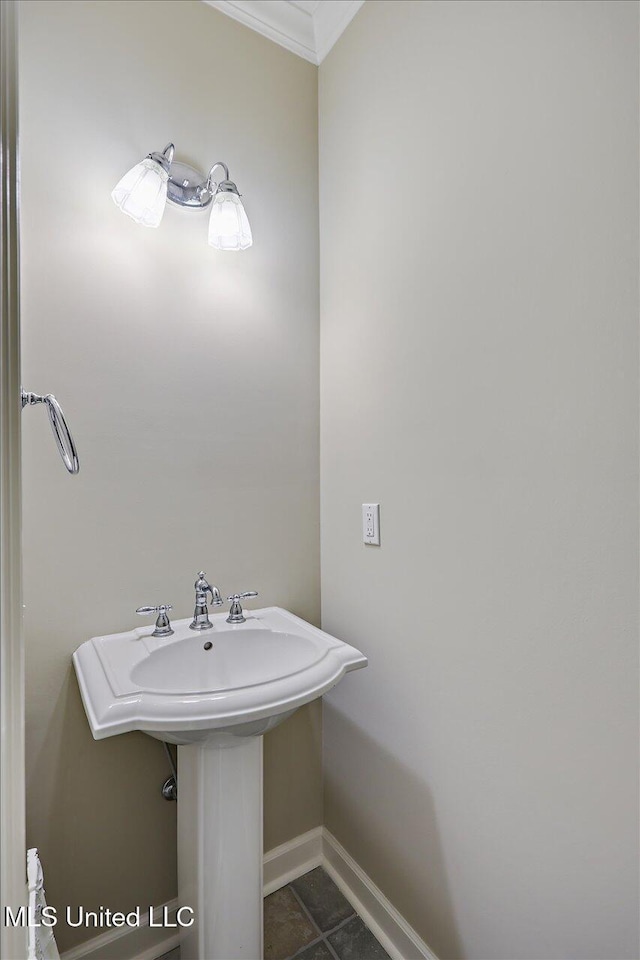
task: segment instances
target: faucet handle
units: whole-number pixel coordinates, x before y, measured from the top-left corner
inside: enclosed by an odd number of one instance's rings
[[[171,604],[163,604],[154,606],[143,606],[136,609],[136,613],[140,615],[152,615],[157,614],[157,618],[154,630],[150,636],[157,637],[167,637],[173,635],[174,632],[171,626],[168,614],[173,608]]]
[[[258,593],[255,591],[247,591],[242,593],[237,593],[228,597],[227,599],[231,604],[231,608],[226,622],[231,623],[242,623],[246,621],[240,601],[248,598],[257,597]]]

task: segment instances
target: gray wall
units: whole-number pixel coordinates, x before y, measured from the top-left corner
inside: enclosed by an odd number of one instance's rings
[[[28,706],[28,841],[42,850],[49,903],[120,909],[167,900],[175,895],[175,807],[162,800],[158,790],[168,771],[160,743],[140,734],[93,742],[71,668],[71,653],[88,636],[140,626],[134,610],[139,604],[172,601],[176,617],[192,613],[194,576],[201,567],[224,590],[257,588],[261,605],[278,603],[315,622],[319,615],[318,431],[317,69],[199,2],[30,2],[21,8],[23,380],[29,390],[57,393],[71,422],[81,456],[81,473],[70,479],[59,461],[43,409],[24,413],[24,541]],[[224,158],[243,193],[256,242],[245,254],[221,254],[207,246],[207,217],[169,208],[158,231],[142,228],[118,212],[109,196],[114,184],[139,158],[174,139],[178,156],[202,168]],[[321,823],[320,706],[304,709],[266,739],[265,845],[269,848]],[[88,935],[59,926],[55,932],[63,949]]]
[[[366,651],[371,666],[345,680],[325,701],[326,824],[441,958],[637,958],[637,906],[638,86],[638,10],[636,2],[392,2],[368,1],[320,68],[322,472],[321,476],[323,626]],[[381,548],[361,544],[360,503],[382,503]]]

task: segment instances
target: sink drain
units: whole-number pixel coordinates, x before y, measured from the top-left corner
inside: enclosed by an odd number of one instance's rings
[[[207,641],[204,645],[204,649],[206,650],[210,650],[211,649],[213,645],[211,641]]]

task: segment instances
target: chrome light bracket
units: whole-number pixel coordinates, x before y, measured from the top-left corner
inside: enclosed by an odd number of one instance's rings
[[[148,156],[159,164],[167,173],[169,177],[167,185],[167,199],[179,206],[195,209],[204,209],[211,203],[212,197],[208,183],[208,177],[200,171],[187,164],[173,160],[175,149],[173,144],[169,142],[162,152],[151,152]]]
[[[167,199],[179,206],[191,209],[206,209],[211,203],[217,192],[230,192],[240,195],[235,183],[229,180],[229,172],[226,164],[217,161],[211,168],[208,175],[185,163],[173,160],[175,149],[173,143],[168,143],[162,153],[152,152],[148,156],[159,164],[169,175],[167,186]],[[211,178],[216,167],[222,167],[225,179],[217,183]]]
[[[236,184],[229,179],[229,170],[225,163],[218,161],[210,169],[207,181],[209,190],[213,197],[219,192],[229,192],[240,196]],[[224,173],[224,179],[218,182],[213,180],[213,172],[217,167],[221,167]]]
[[[154,151],[148,154],[147,157],[157,162],[168,174],[172,163],[175,151],[175,147],[173,143],[167,144],[162,153]]]
[[[208,179],[206,175],[185,163],[179,162],[172,162],[167,187],[167,199],[180,206],[195,209],[203,209],[209,206],[212,200],[212,194],[208,188]]]
[[[215,192],[228,192],[233,193],[240,196],[239,192],[237,188],[236,184],[229,180],[225,180],[217,183],[217,188]]]

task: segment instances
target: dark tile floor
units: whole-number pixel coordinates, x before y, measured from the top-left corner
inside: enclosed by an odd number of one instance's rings
[[[365,960],[389,960],[388,955],[322,867],[318,867],[267,897],[264,902],[264,960]]]
[[[264,905],[264,960],[358,960],[390,960],[387,954],[322,867],[318,867],[265,898]],[[166,955],[159,960],[179,960],[179,949]]]

